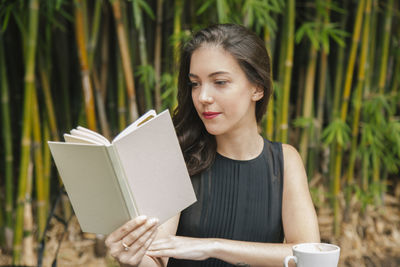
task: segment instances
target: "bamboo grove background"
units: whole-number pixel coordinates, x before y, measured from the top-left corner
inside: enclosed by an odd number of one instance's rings
[[[310,180],[319,173],[334,214],[334,225],[332,235],[340,235],[340,226],[349,213],[348,204],[353,197],[365,207],[369,205],[381,205],[385,194],[398,181],[400,162],[400,89],[400,21],[399,2],[392,0],[361,0],[357,1],[319,0],[192,0],[89,0],[28,0],[14,1],[0,0],[0,89],[1,93],[0,192],[0,247],[13,254],[13,264],[21,264],[23,239],[34,244],[41,241],[52,202],[61,185],[50,156],[47,141],[61,139],[62,134],[79,124],[100,132],[105,136],[111,138],[148,109],[173,109],[176,104],[177,65],[180,45],[189,37],[190,32],[212,23],[239,23],[247,26],[264,39],[273,63],[274,94],[262,125],[262,134],[271,140],[294,144],[299,149]],[[73,211],[64,197],[60,214],[68,219]],[[345,199],[345,205],[340,205],[340,199]]]

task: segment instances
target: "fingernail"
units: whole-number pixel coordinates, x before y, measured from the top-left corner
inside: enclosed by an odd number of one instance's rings
[[[150,218],[149,221],[149,223],[154,225],[157,224],[158,224],[159,220],[158,218]]]
[[[143,215],[139,215],[141,216],[136,217],[136,221],[137,220],[140,222],[142,222],[146,220],[147,218],[147,216]]]

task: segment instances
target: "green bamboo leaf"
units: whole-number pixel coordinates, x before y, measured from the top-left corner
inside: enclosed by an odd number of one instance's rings
[[[270,10],[276,12],[276,13],[280,13],[282,12],[285,5],[285,1],[283,0],[272,0],[268,3],[270,3]]]
[[[216,0],[208,0],[204,2],[200,8],[196,11],[196,15],[200,15],[206,11],[211,5]]]
[[[334,11],[338,13],[343,14],[343,15],[347,13],[347,10],[343,8],[341,8],[337,2],[333,1],[328,2],[324,1],[321,1],[322,5],[327,7],[329,10]]]
[[[147,84],[150,88],[154,88],[155,82],[155,72],[153,66],[149,65],[141,65],[137,67],[137,71],[135,73],[136,76],[139,77],[139,81],[143,84]]]
[[[155,18],[155,17],[154,13],[152,9],[146,1],[142,0],[135,0],[138,1],[139,5],[152,20],[156,19]]]
[[[396,158],[389,154],[385,154],[382,159],[386,170],[390,173],[398,173],[399,167],[397,166],[400,166],[400,162],[398,158]]]
[[[318,24],[314,22],[305,22],[298,30],[295,34],[295,39],[296,43],[300,43],[302,39],[306,36],[308,37],[315,49],[316,48],[318,51],[319,47],[319,43],[318,34],[319,36],[318,29]]]
[[[4,13],[4,18],[1,22],[2,26],[2,31],[3,33],[6,29],[8,25],[8,24],[12,9],[12,6],[7,6],[6,8],[2,7],[1,6],[0,10],[5,10],[5,11],[0,13],[0,19],[3,15],[4,12],[5,14]]]
[[[335,141],[340,145],[343,146],[350,141],[350,133],[351,131],[349,126],[343,121],[339,118],[337,118],[326,127],[323,132],[321,137],[324,143],[324,144],[328,145]]]
[[[300,43],[305,33],[307,27],[308,27],[306,23],[300,26],[300,27],[295,34],[295,40],[297,44]]]
[[[400,159],[400,121],[398,120],[393,120],[388,123],[388,124],[386,136],[386,139],[390,141],[392,149],[393,150],[395,155]]]

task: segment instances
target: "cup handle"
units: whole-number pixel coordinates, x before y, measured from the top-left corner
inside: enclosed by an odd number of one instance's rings
[[[284,260],[284,266],[287,267],[288,267],[288,265],[289,261],[293,259],[297,266],[297,257],[295,256],[286,256]]]

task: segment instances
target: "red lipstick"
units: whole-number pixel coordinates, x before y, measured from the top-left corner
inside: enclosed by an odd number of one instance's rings
[[[218,112],[203,112],[202,114],[205,119],[212,119],[216,117],[220,114],[222,113]]]

